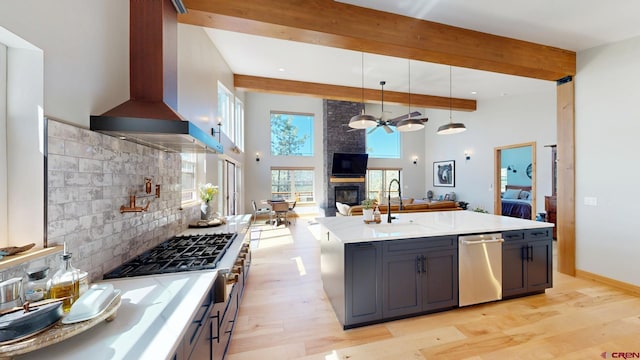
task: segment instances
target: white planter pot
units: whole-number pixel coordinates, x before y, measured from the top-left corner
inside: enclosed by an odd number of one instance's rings
[[[363,217],[365,221],[373,221],[374,218],[373,215],[374,210],[372,209],[363,209]]]

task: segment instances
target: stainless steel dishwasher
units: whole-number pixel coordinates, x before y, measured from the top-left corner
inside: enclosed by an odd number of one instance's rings
[[[502,244],[504,241],[501,233],[462,236],[458,236],[459,276],[459,306],[464,306],[502,299]]]

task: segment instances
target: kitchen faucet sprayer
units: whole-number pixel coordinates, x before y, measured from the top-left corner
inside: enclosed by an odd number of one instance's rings
[[[402,209],[402,204],[401,187],[400,183],[398,179],[392,179],[389,184],[388,193],[387,214],[387,223],[391,223],[392,222],[391,213],[391,193],[390,195],[391,190],[391,186],[395,181],[398,185],[398,192],[400,201],[399,206],[399,211],[403,210]]]

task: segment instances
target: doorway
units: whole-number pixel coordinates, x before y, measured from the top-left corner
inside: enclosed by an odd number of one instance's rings
[[[494,214],[536,220],[536,142],[523,143],[503,146],[494,148],[494,157],[495,161],[494,170],[494,183],[496,188],[494,192]]]

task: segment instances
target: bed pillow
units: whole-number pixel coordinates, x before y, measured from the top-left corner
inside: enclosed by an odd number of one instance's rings
[[[531,195],[531,192],[522,190],[519,195],[519,199],[525,200],[529,200]]]
[[[505,199],[518,199],[519,196],[521,191],[520,189],[508,189],[504,192],[503,197]]]

